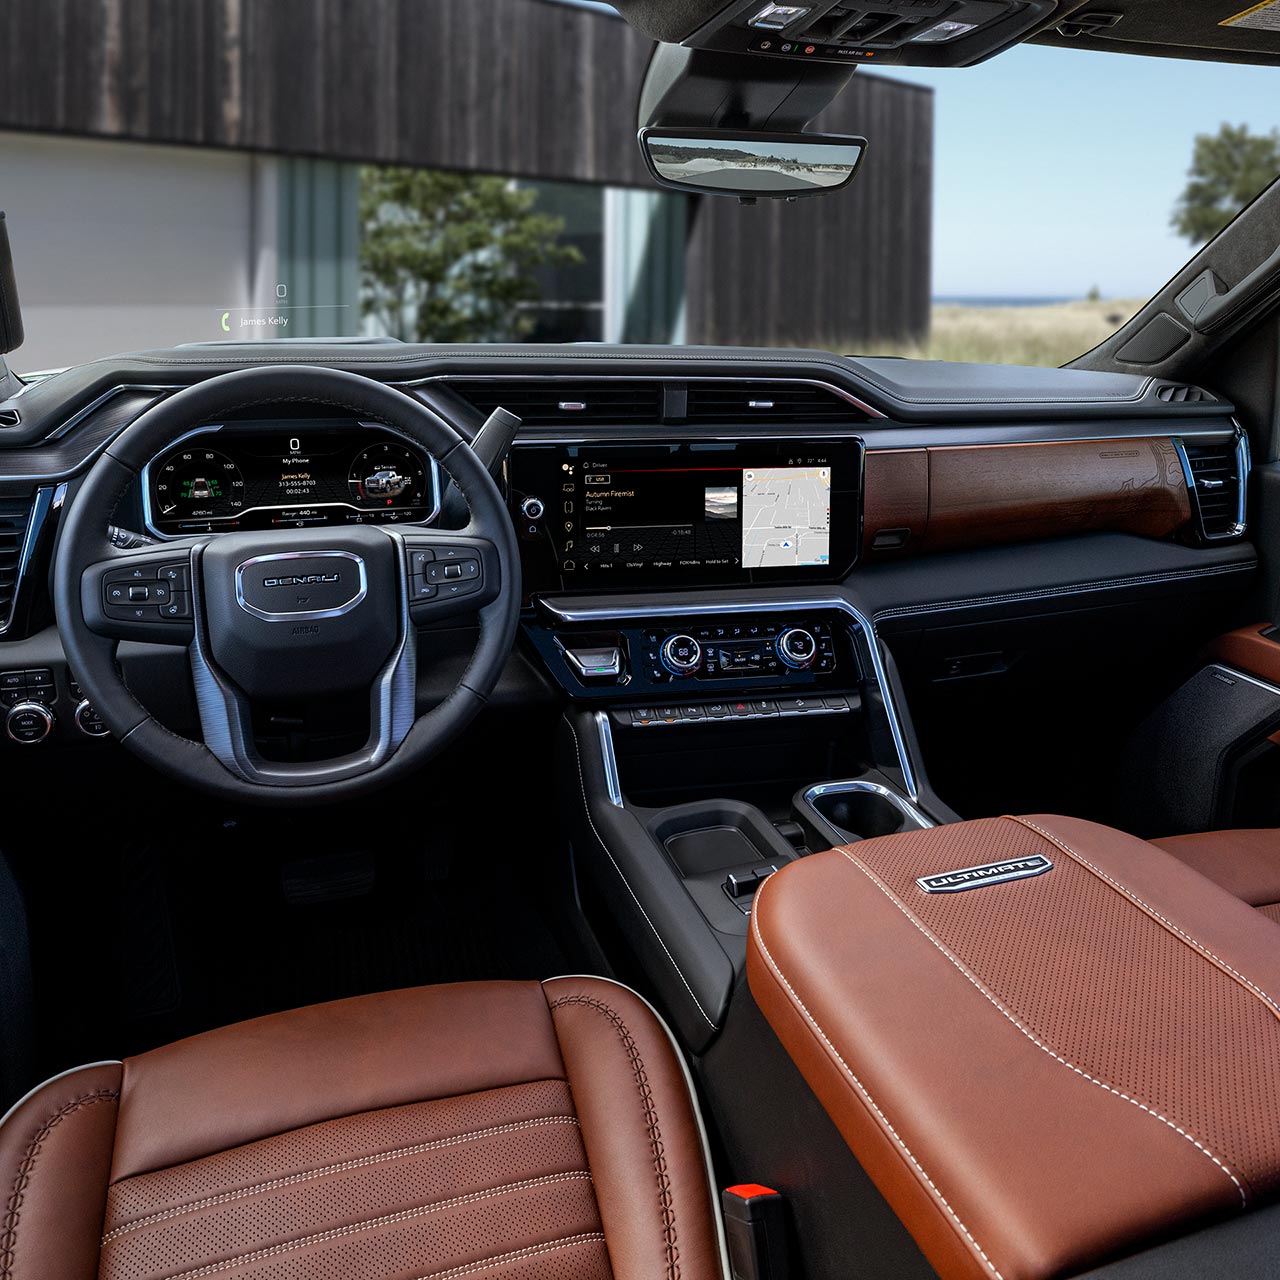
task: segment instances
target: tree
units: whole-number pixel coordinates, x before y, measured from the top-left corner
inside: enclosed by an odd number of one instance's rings
[[[1172,223],[1177,232],[1194,244],[1206,243],[1221,230],[1280,173],[1280,129],[1259,135],[1250,133],[1248,126],[1223,124],[1216,134],[1196,135],[1188,183],[1175,208]]]
[[[520,305],[537,301],[540,295],[537,273],[539,267],[576,264],[583,260],[575,248],[557,243],[564,222],[536,210],[537,191],[519,188],[500,177],[416,169],[363,168],[360,192],[362,314],[375,317],[386,334],[415,341],[444,343],[512,341],[528,335],[534,321]]]

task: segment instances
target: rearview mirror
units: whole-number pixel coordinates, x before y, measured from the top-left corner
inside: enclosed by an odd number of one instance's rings
[[[865,138],[847,136],[746,132],[652,126],[639,131],[640,146],[652,175],[662,185],[686,191],[752,198],[791,198],[824,194],[840,190],[852,181],[868,145]]]

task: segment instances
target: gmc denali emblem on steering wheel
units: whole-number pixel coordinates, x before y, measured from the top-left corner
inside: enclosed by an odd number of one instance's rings
[[[367,595],[367,575],[364,558],[352,552],[337,550],[277,553],[254,557],[239,564],[235,571],[235,592],[238,605],[252,616],[269,622],[286,621],[292,622],[341,617],[360,604]]]

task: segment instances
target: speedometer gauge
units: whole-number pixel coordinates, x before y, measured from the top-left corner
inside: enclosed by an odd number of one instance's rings
[[[351,500],[362,509],[373,510],[387,508],[419,507],[428,504],[425,496],[428,482],[425,468],[420,458],[410,449],[400,444],[384,441],[365,448],[352,460],[348,481]]]
[[[169,456],[154,474],[155,514],[163,520],[186,521],[214,520],[233,517],[243,509],[245,501],[245,482],[239,467],[223,453],[207,449],[184,449]]]

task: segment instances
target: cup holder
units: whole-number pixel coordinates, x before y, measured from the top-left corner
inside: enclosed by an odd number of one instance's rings
[[[848,780],[815,785],[805,790],[796,800],[796,806],[806,825],[836,845],[933,827],[933,823],[907,800],[888,788],[876,783],[860,780]]]

